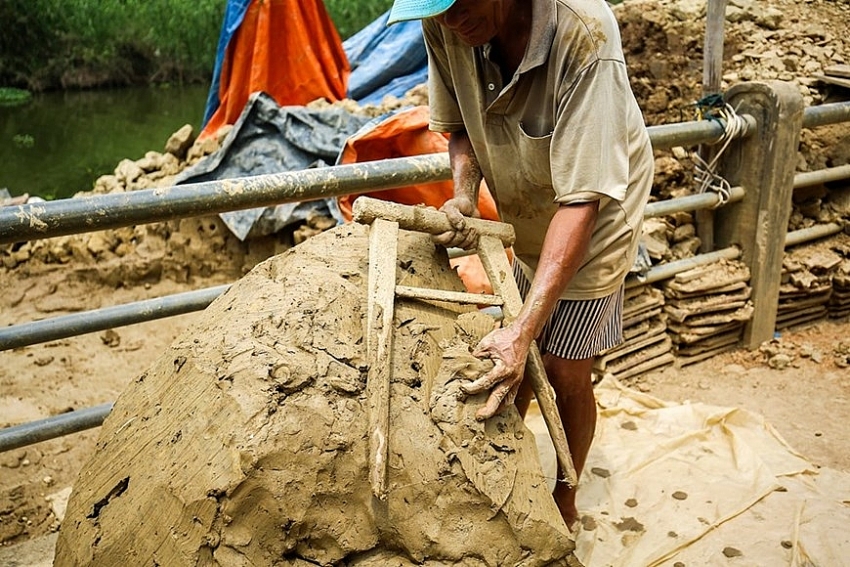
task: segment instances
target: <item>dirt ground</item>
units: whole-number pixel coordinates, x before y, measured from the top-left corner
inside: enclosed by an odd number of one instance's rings
[[[235,241],[217,219],[200,219],[88,237],[84,242],[66,238],[24,246],[4,255],[0,278],[0,327],[233,282],[259,260],[298,241],[298,234],[244,245]],[[850,471],[850,438],[845,427],[850,415],[850,320],[821,321],[780,332],[774,347],[788,353],[790,362],[784,369],[770,366],[766,352],[737,350],[682,368],[673,367],[641,376],[630,385],[669,401],[700,401],[715,405],[742,407],[763,415],[791,445],[818,465]],[[0,352],[0,428],[113,401],[198,315],[192,314]],[[831,0],[789,1],[738,4],[776,9],[785,15],[774,27],[773,12],[762,12],[730,25],[727,35],[726,85],[742,80],[761,79],[795,80],[810,105],[830,100],[836,93],[810,77],[828,64],[850,63],[850,52],[844,44],[850,4]],[[691,119],[692,102],[699,96],[701,19],[688,16],[688,2],[634,0],[619,13],[634,83],[649,124]],[[11,546],[55,531],[59,527],[51,500],[70,486],[95,445],[97,429],[0,454],[0,546]],[[803,133],[799,170],[808,170],[850,162],[850,130],[832,128],[827,136]],[[688,159],[659,168],[659,197],[665,197],[689,181]],[[100,185],[99,192],[110,191],[109,184],[120,180],[128,189],[145,187],[126,163]],[[195,161],[215,148],[207,148],[188,155]]]

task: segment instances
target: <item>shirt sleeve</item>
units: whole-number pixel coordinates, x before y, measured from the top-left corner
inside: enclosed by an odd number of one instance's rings
[[[618,201],[625,199],[629,181],[629,137],[628,133],[630,90],[625,64],[621,61],[601,59],[594,62],[581,71],[570,85],[565,85],[566,90],[556,108],[556,121],[550,149],[550,160],[555,201],[562,204],[587,200],[587,191]]]
[[[422,27],[428,59],[428,81],[430,116],[430,129],[439,132],[453,132],[465,130],[452,79],[448,48],[445,40],[444,33],[439,24],[433,20],[423,20]]]

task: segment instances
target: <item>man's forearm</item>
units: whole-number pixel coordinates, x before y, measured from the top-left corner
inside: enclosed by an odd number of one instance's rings
[[[573,205],[561,206],[551,221],[545,237],[533,283],[515,323],[520,326],[522,338],[530,342],[540,334],[561,295],[579,268],[586,255],[598,214],[598,201]]]
[[[454,185],[454,197],[468,199],[473,205],[477,205],[479,187],[483,176],[469,137],[465,131],[451,133],[449,141],[449,153]]]

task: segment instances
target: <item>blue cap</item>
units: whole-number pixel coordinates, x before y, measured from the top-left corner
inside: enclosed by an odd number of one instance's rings
[[[446,11],[453,5],[456,0],[395,0],[390,12],[388,20],[388,25],[403,21],[423,19],[436,16]]]

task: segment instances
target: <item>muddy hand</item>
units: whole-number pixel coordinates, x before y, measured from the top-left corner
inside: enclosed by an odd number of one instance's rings
[[[467,250],[477,247],[479,235],[476,230],[468,226],[466,222],[466,217],[478,218],[480,216],[476,206],[469,200],[465,198],[454,198],[447,201],[440,210],[445,213],[454,230],[431,236],[434,242],[447,248],[458,247]]]
[[[494,363],[494,368],[470,384],[461,385],[462,390],[468,394],[475,394],[489,390],[490,394],[485,404],[476,414],[476,419],[482,421],[502,412],[514,402],[523,378],[523,373],[529,346],[524,346],[522,341],[517,340],[510,328],[504,329],[498,329],[490,333],[481,341],[472,354],[479,358],[490,358]]]

